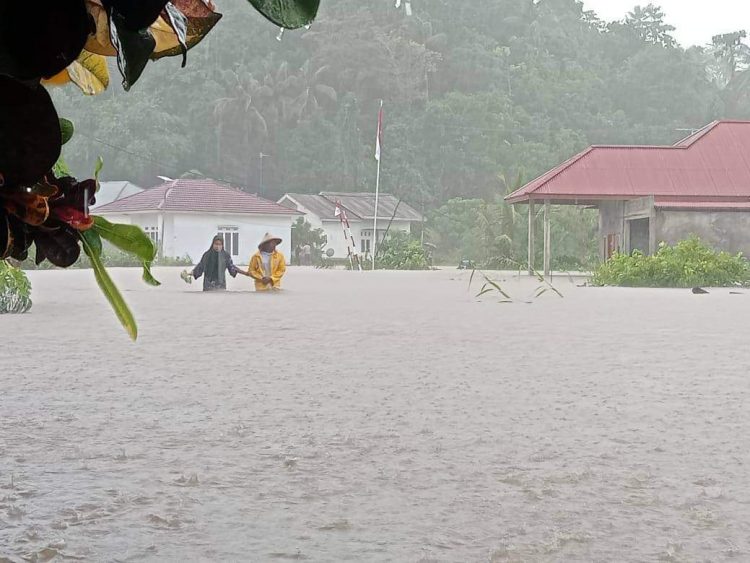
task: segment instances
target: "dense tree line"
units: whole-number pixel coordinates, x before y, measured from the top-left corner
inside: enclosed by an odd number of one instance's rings
[[[205,42],[190,52],[188,68],[181,69],[177,60],[162,61],[127,96],[116,88],[85,104],[74,89],[55,92],[60,113],[76,121],[80,132],[65,153],[74,171],[84,176],[100,153],[106,159],[105,176],[153,186],[159,174],[176,177],[192,173],[222,179],[274,198],[288,191],[365,190],[373,189],[376,116],[380,98],[386,103],[382,187],[432,214],[455,198],[473,199],[497,207],[492,213],[509,214],[498,201],[508,185],[504,178],[532,178],[592,143],[670,143],[716,118],[750,118],[747,82],[750,58],[743,31],[714,38],[713,45],[685,49],[676,43],[659,7],[636,7],[624,21],[606,23],[575,0],[478,0],[470,2],[411,0],[412,15],[391,0],[325,0],[317,22],[309,29],[283,35],[243,6],[245,0],[223,0],[218,4],[225,17]],[[574,210],[561,212],[558,223],[563,231],[581,221]],[[582,259],[591,245],[570,249]],[[433,225],[434,238],[453,238]],[[516,228],[515,247],[522,245],[522,229]]]

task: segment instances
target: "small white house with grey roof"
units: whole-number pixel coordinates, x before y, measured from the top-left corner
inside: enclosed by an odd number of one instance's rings
[[[333,249],[335,259],[348,257],[348,246],[339,218],[335,213],[337,204],[345,210],[358,250],[363,254],[371,252],[374,237],[373,233],[375,214],[375,193],[329,192],[322,192],[318,194],[306,194],[288,193],[281,198],[278,203],[283,206],[305,214],[305,219],[314,228],[322,228],[328,239],[327,249]],[[423,223],[424,219],[422,215],[407,203],[392,195],[380,193],[378,204],[377,224],[378,240],[382,242],[386,232],[402,231],[411,233],[416,225]]]

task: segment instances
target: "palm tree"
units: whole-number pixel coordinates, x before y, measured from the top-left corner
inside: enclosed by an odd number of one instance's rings
[[[322,108],[335,106],[338,101],[337,91],[331,86],[325,83],[325,79],[330,67],[326,65],[314,69],[309,59],[294,77],[294,83],[298,93],[290,105],[290,114],[298,122],[316,113]]]
[[[239,148],[244,151],[251,145],[251,141],[258,139],[263,140],[269,136],[269,127],[268,122],[255,102],[265,95],[268,87],[257,80],[250,74],[229,71],[228,75],[233,95],[218,99],[214,105],[214,115],[217,120],[217,162],[220,169],[224,163],[222,141],[228,137],[236,142],[230,142],[227,146],[234,148]],[[242,147],[237,147],[237,140]]]
[[[735,117],[742,98],[747,95],[750,83],[750,47],[743,42],[747,36],[746,31],[742,30],[736,32],[714,36],[708,52],[713,55],[716,64],[709,66],[709,72],[714,82],[721,90],[727,117]]]
[[[501,173],[497,176],[500,189],[499,194],[495,196],[494,201],[484,201],[477,211],[476,229],[484,246],[486,263],[501,267],[506,267],[516,262],[516,251],[514,241],[515,229],[519,215],[513,206],[505,202],[504,197],[523,186],[523,176],[520,172],[515,181],[511,183],[507,179],[505,174]]]
[[[290,72],[288,63],[284,62],[276,66],[274,61],[268,61],[263,72],[253,75],[243,67],[223,73],[225,89],[229,94],[214,103],[214,116],[217,120],[216,159],[219,168],[228,169],[230,177],[247,177],[248,186],[254,183],[256,174],[248,161],[248,155],[273,150],[278,134],[282,127],[292,127],[323,109],[333,107],[338,101],[336,90],[325,82],[328,67],[315,68],[308,60],[298,72]]]

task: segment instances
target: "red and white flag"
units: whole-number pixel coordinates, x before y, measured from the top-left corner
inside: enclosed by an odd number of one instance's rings
[[[381,102],[378,117],[377,133],[376,140],[376,144],[375,159],[379,161],[381,157],[381,152],[383,137],[383,103],[381,99]]]

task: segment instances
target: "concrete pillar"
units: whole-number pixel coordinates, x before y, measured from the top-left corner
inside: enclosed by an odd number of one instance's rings
[[[535,259],[535,206],[534,202],[531,198],[529,201],[528,218],[528,274],[533,277],[535,269],[534,267]]]
[[[652,256],[657,253],[657,244],[658,246],[657,237],[657,226],[658,212],[653,202],[653,198],[652,198],[649,221],[649,255]]]
[[[551,203],[548,199],[544,201],[544,273],[545,277],[551,276]]]
[[[607,204],[599,203],[599,262],[605,262],[607,259],[607,236],[604,232],[604,211],[602,207]]]

